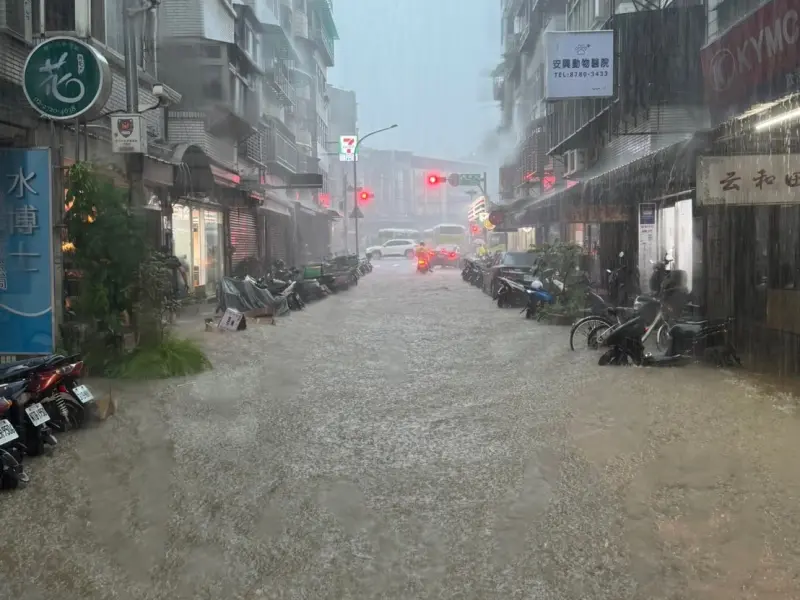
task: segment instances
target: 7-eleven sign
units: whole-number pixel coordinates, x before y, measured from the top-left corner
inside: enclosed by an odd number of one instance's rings
[[[358,137],[354,135],[350,136],[340,136],[339,143],[339,160],[343,162],[352,162],[357,160],[357,151]]]

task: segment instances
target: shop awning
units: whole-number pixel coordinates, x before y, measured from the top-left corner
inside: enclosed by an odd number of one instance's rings
[[[515,202],[509,206],[508,211],[513,214],[521,215],[529,210],[551,205],[557,204],[563,196],[566,191],[574,192],[581,190],[575,188],[583,182],[574,180],[566,180],[563,184],[541,195],[531,198],[524,198]]]
[[[264,210],[287,216],[291,216],[292,212],[292,206],[290,202],[284,198],[278,193],[267,191],[264,194],[264,201],[258,210]]]
[[[694,187],[696,155],[701,145],[700,136],[692,136],[654,150],[646,154],[629,156],[626,161],[612,167],[600,166],[595,170],[591,169],[581,178],[584,183],[583,200],[587,202],[598,202],[607,196],[622,195],[632,188],[636,188],[641,195],[655,197],[664,196]]]

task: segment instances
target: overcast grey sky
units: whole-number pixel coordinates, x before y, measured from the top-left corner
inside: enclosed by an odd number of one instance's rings
[[[418,154],[455,159],[470,153],[478,146],[487,130],[494,128],[498,122],[497,110],[492,107],[491,83],[487,74],[500,60],[500,0],[333,0],[336,21],[341,40],[336,43],[336,66],[330,71],[329,80],[335,86],[356,91],[359,108],[359,127],[362,133],[397,123],[399,129],[370,138],[369,146],[413,151]]]

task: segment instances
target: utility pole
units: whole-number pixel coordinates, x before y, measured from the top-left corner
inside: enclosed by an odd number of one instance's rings
[[[161,0],[147,0],[143,2],[135,0],[124,0],[123,7],[124,54],[125,66],[126,96],[126,111],[130,114],[139,114],[139,91],[138,68],[136,52],[137,40],[137,22],[149,11],[155,11]],[[126,156],[129,191],[129,205],[138,208],[145,206],[147,202],[143,176],[145,155],[137,153],[131,153]]]
[[[358,191],[357,166],[358,158],[358,150],[362,142],[369,137],[379,133],[399,127],[396,123],[391,126],[370,132],[363,137],[358,139],[354,149],[353,171],[354,205],[354,213],[358,207],[359,192]],[[356,255],[359,255],[359,231],[357,214],[355,214],[355,247]]]
[[[347,174],[344,169],[342,169],[343,187],[343,202],[342,206],[343,216],[343,223],[344,243],[345,255],[349,254],[348,226],[349,216],[347,209],[348,187],[348,181]]]

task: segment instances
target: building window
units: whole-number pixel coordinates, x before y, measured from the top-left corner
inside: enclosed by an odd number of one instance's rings
[[[763,0],[724,0],[716,5],[717,21],[718,27],[720,31],[724,31],[748,13],[765,3]]]
[[[75,31],[75,0],[51,0],[45,4],[45,10],[44,21],[45,31],[61,31],[68,32]],[[32,1],[32,19],[34,36],[39,34],[41,18],[39,10],[41,4],[37,1]]]
[[[205,97],[212,100],[223,100],[223,96],[224,92],[221,77],[221,68],[214,66],[202,67],[201,74],[202,81],[201,85],[201,89]]]
[[[102,41],[110,48],[124,56],[124,45],[123,8],[123,0],[105,0],[105,40]]]

